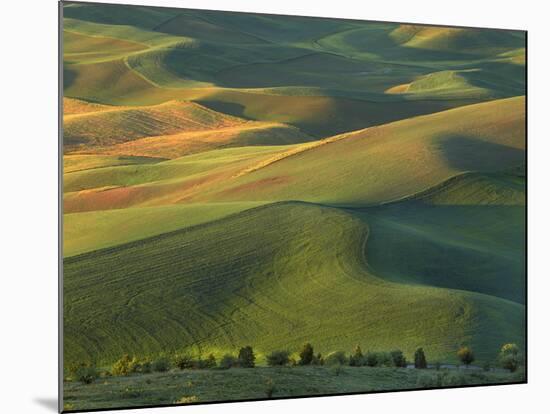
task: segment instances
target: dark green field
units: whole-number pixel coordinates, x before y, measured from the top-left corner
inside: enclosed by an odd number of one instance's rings
[[[275,350],[289,350],[295,359],[303,343],[310,342],[324,356],[340,350],[350,354],[358,343],[364,351],[388,352],[399,348],[410,362],[417,348],[423,347],[429,363],[458,364],[457,349],[466,345],[475,351],[475,367],[498,364],[497,355],[503,344],[514,343],[525,353],[525,169],[525,33],[515,31],[454,28],[134,6],[69,3],[63,5],[64,157],[64,401],[66,410],[227,400],[266,398],[265,383],[271,377],[275,385],[274,397],[522,381],[522,373],[468,371],[437,379],[438,371],[395,368],[344,367],[338,375],[332,367],[267,368],[266,355]],[[90,364],[108,371],[125,353],[143,361],[184,353],[197,357],[233,355],[249,344],[257,356],[255,369],[199,370],[103,377],[88,385],[77,382],[69,368]]]

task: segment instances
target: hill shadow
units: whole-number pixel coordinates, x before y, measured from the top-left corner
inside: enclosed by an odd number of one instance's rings
[[[525,150],[504,145],[481,140],[474,137],[459,135],[451,135],[439,141],[435,144],[438,149],[452,168],[464,171],[490,171],[501,170],[504,165],[511,165],[525,163]]]
[[[525,206],[517,205],[431,205],[419,200],[411,200],[394,204],[351,211],[358,217],[367,222],[371,230],[365,252],[369,264],[378,276],[393,282],[417,284],[441,288],[456,289],[485,294],[512,301],[521,304],[525,303]]]
[[[197,103],[215,111],[218,112],[230,115],[249,120],[252,120],[252,118],[246,116],[244,112],[246,108],[244,105],[236,103],[217,100],[199,100],[194,101]]]

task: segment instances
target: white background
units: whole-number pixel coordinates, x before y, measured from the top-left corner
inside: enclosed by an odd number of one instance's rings
[[[51,413],[55,411],[57,391],[57,4],[55,0],[10,0],[1,5],[0,89],[1,121],[0,129],[1,225],[0,229],[1,293],[0,411],[11,413]],[[547,269],[548,192],[549,136],[546,126],[550,119],[548,108],[548,48],[550,15],[544,12],[544,1],[471,0],[404,0],[370,1],[348,0],[325,1],[317,0],[274,0],[261,2],[249,0],[131,0],[139,4],[365,19],[525,29],[529,30],[529,255],[529,385],[524,385],[309,399],[168,408],[137,412],[182,413],[252,413],[309,412],[313,413],[356,412],[457,413],[495,412],[499,413],[548,412],[548,367],[550,279]]]

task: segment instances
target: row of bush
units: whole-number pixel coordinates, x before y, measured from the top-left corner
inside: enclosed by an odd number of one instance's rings
[[[196,358],[186,353],[179,353],[170,358],[164,356],[154,360],[137,358],[125,355],[113,364],[110,371],[99,372],[92,364],[83,364],[69,369],[71,379],[87,384],[91,383],[99,376],[124,376],[136,373],[166,372],[172,368],[177,368],[181,370],[192,369],[204,369],[255,368],[256,356],[251,346],[245,346],[239,350],[238,355],[226,354],[218,361],[214,355],[210,354],[204,359],[200,357]],[[266,362],[270,367],[319,365],[338,366],[348,365],[354,367],[395,367],[400,368],[407,367],[408,363],[402,351],[397,349],[390,352],[370,352],[363,353],[359,344],[349,356],[343,351],[332,352],[325,357],[319,353],[315,354],[313,346],[307,342],[299,352],[297,361],[288,350],[273,351],[266,356]],[[498,359],[501,366],[515,373],[521,362],[519,348],[514,344],[506,344],[501,348]],[[456,355],[463,364],[469,365],[476,359],[470,347],[461,347]],[[414,355],[414,367],[418,369],[426,369],[428,365],[423,348],[418,348]],[[434,367],[440,368],[437,362]]]

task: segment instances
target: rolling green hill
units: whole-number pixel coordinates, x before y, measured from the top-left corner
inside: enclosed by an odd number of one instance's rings
[[[137,166],[126,166],[74,173],[66,179],[65,208],[70,212],[143,205],[157,205],[178,202],[235,201],[267,201],[300,200],[341,205],[362,205],[394,200],[426,189],[459,173],[476,170],[490,172],[524,164],[524,98],[518,97],[464,107],[332,137],[323,141],[270,148],[259,147],[255,155],[253,147],[246,151],[238,149],[230,153],[211,151],[203,154],[207,161],[225,154],[237,157],[238,162],[221,163],[215,167],[208,161],[208,169],[190,170],[185,165],[196,165],[194,161],[200,159],[182,157],[180,161]]]
[[[150,136],[168,135],[188,131],[202,131],[234,126],[245,123],[242,120],[212,111],[197,104],[186,102],[171,101],[150,107],[125,107],[84,114],[67,115],[64,119],[64,138],[66,147],[77,146],[106,146]]]
[[[462,172],[471,171],[495,171],[524,164],[525,132],[524,96],[463,107],[353,132],[321,141],[314,145],[302,143],[302,150],[290,150],[287,157],[276,156],[270,161],[263,161],[246,173],[215,187],[202,187],[199,192],[191,196],[191,200],[290,200],[294,199],[343,205],[360,205],[377,203],[400,198],[421,191]]]
[[[412,283],[481,292],[524,304],[525,295],[523,274],[525,266],[525,181],[523,176],[504,174],[475,174],[457,176],[421,194],[402,201],[353,212],[368,221],[371,232],[368,253],[369,263],[378,274],[397,282]]]
[[[370,271],[363,252],[369,231],[366,223],[341,210],[297,202],[286,202],[257,208],[206,224],[117,247],[65,259],[65,357],[67,362],[97,359],[110,363],[125,352],[146,355],[181,349],[196,352],[224,352],[252,342],[260,354],[278,348],[297,348],[305,341],[312,341],[321,352],[351,348],[359,342],[367,349],[403,348],[410,357],[416,347],[423,345],[432,359],[451,360],[457,347],[466,340],[479,350],[479,358],[492,356],[502,342],[521,342],[523,307],[517,303],[478,293],[393,283],[377,277]]]

